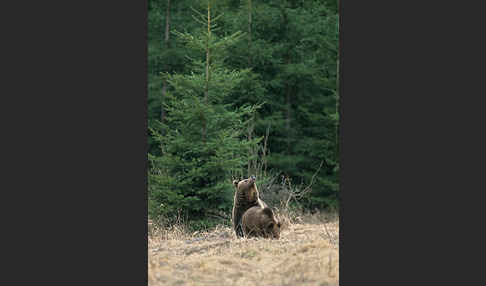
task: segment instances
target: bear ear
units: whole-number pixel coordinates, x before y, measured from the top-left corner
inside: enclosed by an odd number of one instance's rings
[[[267,207],[265,207],[262,211],[264,214],[271,218],[273,218],[273,212],[271,208]]]
[[[233,184],[236,188],[238,185],[239,181],[237,180],[233,180]]]

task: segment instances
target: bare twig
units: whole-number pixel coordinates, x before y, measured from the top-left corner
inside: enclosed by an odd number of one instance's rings
[[[299,187],[292,187],[291,182],[289,178],[282,175],[283,181],[282,179],[283,190],[288,194],[287,198],[281,201],[281,206],[286,209],[288,209],[290,201],[291,202],[293,198],[296,202],[303,197],[303,196],[312,191],[312,187],[315,182],[315,178],[319,172],[324,162],[325,161],[321,161],[319,167],[313,175],[311,179],[311,182],[303,189],[300,187],[303,185],[302,181]]]
[[[300,196],[302,196],[310,190],[310,188],[314,183],[315,176],[317,175],[321,168],[324,162],[324,161],[325,160],[321,161],[320,165],[316,172],[313,175],[311,179],[311,181],[309,185],[302,191]]]
[[[266,134],[264,142],[263,151],[263,160],[264,170],[264,174],[266,177],[267,165],[267,156],[266,158],[267,152],[267,141],[268,141],[270,125],[268,125],[266,130]]]
[[[334,239],[334,238],[329,232],[327,228],[327,224],[325,222],[323,225],[326,233],[332,245],[336,246],[338,244]]]
[[[228,214],[221,212],[208,211],[207,214],[207,215],[212,217],[214,218],[218,218],[226,220],[232,219],[231,218]]]
[[[194,253],[205,251],[210,249],[213,248],[224,246],[228,246],[230,245],[230,241],[223,241],[225,242],[215,243],[201,247],[195,247],[184,251],[185,256],[186,255],[190,255]]]

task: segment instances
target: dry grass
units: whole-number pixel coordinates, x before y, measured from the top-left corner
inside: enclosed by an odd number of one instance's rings
[[[236,238],[231,228],[220,226],[210,232],[198,233],[189,233],[181,226],[176,226],[166,229],[159,229],[155,228],[149,237],[148,248],[148,285],[320,285],[339,285],[339,265],[338,238],[339,228],[338,221],[336,216],[329,221],[329,216],[324,217],[320,215],[286,218],[281,215],[281,219],[285,221],[281,234],[280,240]]]

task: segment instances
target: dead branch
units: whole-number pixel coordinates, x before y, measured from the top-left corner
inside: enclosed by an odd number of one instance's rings
[[[320,163],[319,167],[313,175],[311,179],[311,181],[303,190],[299,190],[302,188],[292,188],[291,184],[290,179],[286,178],[284,179],[283,184],[285,185],[284,188],[288,193],[288,196],[285,202],[285,208],[288,208],[289,202],[293,199],[296,201],[300,199],[312,190],[311,188],[315,181],[315,177],[319,172],[324,162],[324,160]]]
[[[207,211],[207,213],[206,214],[211,217],[216,218],[227,220],[231,219],[231,218],[228,214],[221,212]]]
[[[337,242],[335,241],[333,235],[332,237],[327,228],[327,224],[325,222],[323,225],[326,233],[332,245],[337,245]]]
[[[310,184],[301,192],[300,192],[296,195],[300,198],[301,197],[310,191],[313,184],[316,176],[320,170],[324,162],[324,161],[325,160],[321,161],[320,165],[316,172],[312,176]]]

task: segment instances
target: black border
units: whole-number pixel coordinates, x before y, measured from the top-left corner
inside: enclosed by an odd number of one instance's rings
[[[483,67],[486,48],[480,35],[484,26],[480,7],[471,7],[471,2],[456,4],[415,1],[340,1],[340,128],[340,171],[340,285],[461,285],[484,280],[478,268],[480,264],[467,256],[477,256],[484,243],[484,236],[477,233],[485,221],[477,215],[484,201],[478,197],[484,185],[481,173],[484,168],[484,104],[479,102],[484,92]]]
[[[2,270],[3,285],[27,284],[24,279],[32,279],[35,284],[62,285],[145,285],[147,281],[147,117],[147,64],[147,0],[137,1],[84,1],[76,3],[21,3],[16,7],[2,7],[2,25],[9,33],[2,33],[2,74],[9,76],[3,78],[1,86],[3,129],[2,165],[6,171],[2,176],[2,217],[6,222],[1,225],[5,249],[2,253],[8,268]]]
[[[139,285],[147,283],[147,197],[146,42],[147,1],[84,1],[79,3],[41,4],[1,9],[9,18],[2,37],[2,68],[6,71],[1,86],[2,116],[11,115],[2,121],[2,207],[4,250],[1,256],[9,263],[2,276],[17,283],[27,278],[50,284],[121,284]],[[460,4],[433,6],[424,2],[364,1],[346,2],[346,8],[340,0],[340,207],[340,285],[372,284],[376,285],[461,284],[472,279],[480,263],[470,263],[467,254],[481,253],[474,247],[483,244],[482,237],[473,232],[482,226],[482,199],[473,197],[483,189],[482,161],[484,150],[483,104],[479,103],[484,89],[480,62],[484,62],[484,44],[479,43],[485,23],[479,23],[483,9]],[[471,64],[481,69],[470,69]]]

